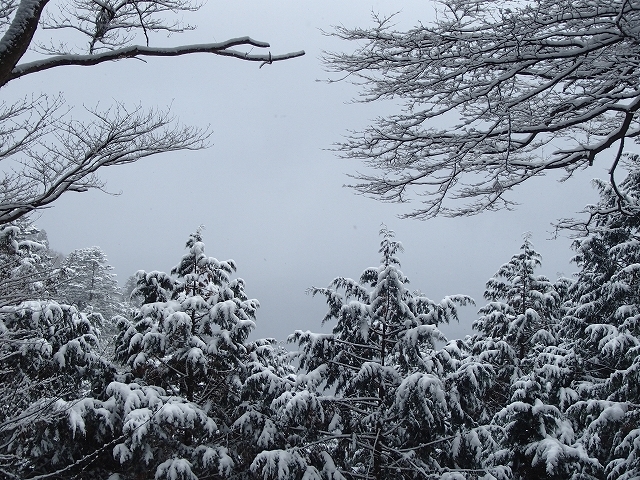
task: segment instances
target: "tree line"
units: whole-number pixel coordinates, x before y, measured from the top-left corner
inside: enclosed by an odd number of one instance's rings
[[[2,409],[0,416],[0,470],[6,478],[204,479],[208,478],[313,479],[630,479],[640,475],[639,377],[640,367],[639,225],[637,217],[618,212],[596,220],[573,244],[576,275],[552,280],[536,273],[542,261],[528,235],[520,248],[487,282],[472,336],[448,341],[437,327],[457,319],[457,308],[474,300],[457,294],[435,302],[412,287],[400,268],[401,244],[387,227],[381,228],[380,265],[366,269],[358,280],[338,276],[325,288],[310,287],[309,292],[326,298],[328,312],[321,321],[333,327],[331,333],[292,332],[288,349],[274,339],[250,340],[260,303],[247,295],[245,281],[235,276],[236,263],[207,256],[201,229],[188,236],[186,252],[170,272],[138,271],[130,282],[131,292],[124,302],[108,303],[106,292],[115,292],[113,276],[98,248],[78,250],[52,268],[45,236],[26,221],[2,227],[2,287],[4,302],[0,314],[0,337]],[[619,187],[632,200],[640,196],[640,168],[635,168]],[[607,209],[619,198],[607,181],[599,182],[599,208]],[[102,313],[115,307],[120,310],[108,321]],[[13,301],[27,290],[32,300]]]

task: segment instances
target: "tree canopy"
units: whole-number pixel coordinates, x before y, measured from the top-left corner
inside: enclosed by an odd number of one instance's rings
[[[0,161],[7,165],[0,178],[0,224],[5,224],[52,203],[67,191],[84,191],[105,186],[96,174],[100,168],[134,162],[142,158],[164,152],[199,149],[206,147],[209,132],[205,129],[180,124],[168,110],[146,110],[141,107],[128,107],[119,103],[105,109],[85,107],[91,119],[80,121],[72,116],[62,94],[53,96],[43,92],[0,104]],[[181,33],[194,27],[182,24],[178,17],[180,13],[198,10],[200,4],[186,0],[116,0],[98,1],[88,0],[51,2],[47,0],[12,0],[2,2],[0,9],[0,88],[19,78],[68,65],[90,66],[121,59],[155,56],[169,57],[198,53],[208,53],[267,64],[303,55],[302,51],[276,55],[265,53],[251,53],[253,49],[269,48],[269,43],[246,37],[241,37],[205,44],[152,47],[151,43],[157,33]]]
[[[185,253],[170,273],[138,271],[133,296],[141,301],[119,316],[115,351],[99,346],[103,337],[89,313],[43,297],[57,295],[55,274],[41,276],[50,270],[45,238],[33,225],[4,226],[4,304],[0,306],[0,401],[0,475],[7,478],[84,478],[155,479],[258,478],[269,480],[413,479],[418,480],[504,480],[547,479],[624,480],[638,477],[640,349],[638,283],[638,217],[616,212],[594,219],[590,232],[575,240],[576,280],[561,278],[555,282],[535,273],[542,260],[527,235],[521,249],[486,282],[485,298],[490,302],[478,312],[474,335],[448,341],[437,327],[457,317],[457,307],[472,301],[460,294],[435,302],[410,287],[397,258],[402,247],[388,228],[381,231],[380,265],[364,270],[358,281],[337,276],[327,287],[308,289],[326,299],[328,310],[323,321],[333,325],[331,333],[293,332],[288,341],[298,344],[298,351],[287,351],[273,339],[251,340],[259,303],[247,296],[244,280],[235,277],[235,262],[207,256],[200,229],[188,237]],[[619,185],[622,193],[636,199],[640,175],[636,169]],[[606,209],[617,196],[606,182],[599,184],[601,198],[595,208]],[[94,275],[91,293],[113,284],[108,275]],[[282,309],[296,317],[306,312]]]
[[[384,201],[406,202],[418,197],[423,203],[405,217],[427,218],[439,215],[459,216],[511,206],[514,202],[505,195],[514,187],[535,176],[551,170],[564,170],[566,179],[578,169],[590,166],[602,152],[616,145],[617,150],[609,170],[611,184],[616,185],[614,176],[627,140],[636,138],[640,132],[637,112],[640,107],[637,61],[639,50],[640,1],[630,0],[493,2],[489,0],[458,0],[442,2],[433,22],[400,32],[393,27],[393,17],[377,18],[373,27],[359,28],[337,27],[333,35],[359,44],[353,53],[330,53],[324,58],[328,69],[355,81],[361,88],[361,101],[370,102],[385,99],[400,100],[402,112],[382,118],[361,132],[355,132],[338,147],[344,157],[363,160],[368,170],[355,176],[357,182],[353,186],[358,192]],[[625,207],[637,212],[637,203]],[[627,200],[620,195],[619,204],[624,205]]]

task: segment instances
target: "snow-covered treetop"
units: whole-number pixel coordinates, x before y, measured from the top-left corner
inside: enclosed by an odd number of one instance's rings
[[[105,252],[99,246],[77,249],[68,254],[61,265],[68,277],[60,286],[56,296],[66,303],[75,305],[81,310],[93,311],[102,314],[107,320],[119,314],[123,311],[121,299],[122,294],[112,267],[108,262]]]
[[[182,258],[179,264],[171,270],[171,274],[175,276],[182,281],[177,287],[175,294],[189,289],[191,295],[199,295],[206,299],[213,295],[221,295],[221,298],[228,298],[231,294],[226,290],[231,287],[232,281],[230,275],[237,269],[234,260],[220,261],[205,254],[205,245],[202,240],[201,227],[194,233],[190,234],[186,247],[188,251]]]
[[[379,251],[382,255],[381,264],[385,266],[393,264],[400,267],[400,263],[395,255],[403,250],[402,244],[394,239],[395,237],[395,232],[383,225],[380,231],[380,235],[383,237]]]
[[[212,395],[210,382],[217,375],[234,377],[242,373],[247,352],[247,338],[255,326],[255,317],[259,302],[246,296],[243,279],[232,279],[230,275],[236,269],[233,261],[222,261],[206,256],[201,234],[200,230],[190,235],[186,244],[187,252],[169,276],[162,272],[136,272],[137,285],[132,295],[143,301],[131,320],[120,318],[116,352],[118,359],[132,368],[135,374],[169,390],[181,391],[191,402],[195,395]]]
[[[487,281],[484,295],[485,299],[495,302],[503,301],[518,314],[524,314],[528,308],[549,310],[557,303],[558,297],[552,284],[547,277],[533,274],[542,264],[540,254],[535,251],[529,235],[526,235],[519,253],[513,256],[509,262],[501,266],[492,278]]]
[[[400,262],[395,254],[402,249],[401,244],[394,240],[394,232],[384,227],[380,232],[382,238],[379,252],[383,254],[380,266],[366,269],[361,276],[359,282],[345,277],[336,277],[327,288],[311,287],[308,292],[313,295],[320,294],[325,296],[329,309],[322,322],[336,322],[331,335],[313,334],[309,332],[297,332],[290,339],[300,342],[305,353],[301,360],[302,366],[314,370],[322,359],[334,355],[347,366],[360,361],[388,362],[396,363],[400,369],[408,371],[423,363],[422,352],[435,348],[435,342],[445,338],[437,329],[438,324],[457,319],[457,307],[474,301],[467,296],[461,295],[448,296],[439,302],[434,302],[419,292],[412,292],[407,287],[409,281],[399,269]],[[351,358],[348,351],[353,348],[358,354]],[[331,381],[339,381],[336,375]],[[330,365],[329,371],[336,368]]]
[[[64,276],[60,269],[54,266],[57,255],[49,251],[46,233],[35,226],[27,219],[22,218],[12,223],[0,226],[0,305],[18,304],[24,300],[51,298],[55,293],[59,285],[60,278]]]

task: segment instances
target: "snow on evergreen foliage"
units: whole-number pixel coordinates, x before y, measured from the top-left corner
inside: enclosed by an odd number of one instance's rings
[[[47,299],[52,298],[63,272],[54,266],[54,255],[49,251],[48,240],[45,232],[38,229],[26,219],[22,219],[15,222],[0,226],[0,305],[15,305],[24,300]]]
[[[582,471],[586,474],[594,463],[576,440],[572,424],[563,411],[577,399],[577,393],[569,387],[573,372],[570,352],[562,347],[559,333],[566,307],[566,301],[571,282],[565,279],[552,283],[545,277],[534,273],[541,264],[541,258],[526,235],[519,253],[515,255],[487,282],[484,297],[491,302],[479,311],[480,316],[473,326],[479,333],[467,339],[475,358],[493,368],[494,374],[484,402],[485,410],[480,418],[487,423],[495,442],[501,446],[488,456],[492,464],[508,468],[511,477],[516,479],[569,478],[573,472]]]
[[[638,273],[640,269],[640,217],[636,214],[630,214],[619,207],[619,194],[636,206],[640,200],[640,171],[638,167],[638,157],[632,156],[627,166],[630,172],[617,193],[610,184],[600,181],[594,182],[600,193],[600,202],[591,208],[594,215],[587,234],[573,243],[576,254],[574,260],[580,268],[576,282],[571,290],[574,302],[568,313],[562,333],[566,339],[567,347],[577,359],[573,383],[580,398],[567,410],[581,430],[581,442],[590,455],[598,459],[608,479],[628,479],[640,477],[640,409],[639,371],[640,367],[640,286]]]
[[[577,478],[595,478],[590,475],[598,470],[599,464],[587,454],[583,446],[576,441],[572,423],[559,408],[549,402],[545,387],[534,370],[515,381],[511,388],[511,395],[508,405],[498,412],[494,421],[500,428],[500,435],[503,448],[493,455],[494,462],[508,465],[515,479],[558,479],[572,478],[573,474],[581,472],[582,476]]]
[[[147,472],[154,472],[154,478],[170,480],[176,479],[197,479],[196,472],[211,471],[222,477],[230,472],[234,464],[225,447],[215,444],[220,432],[215,422],[201,407],[182,398],[166,394],[160,387],[144,386],[135,383],[127,384],[115,382],[108,386],[107,393],[111,397],[102,405],[108,411],[115,422],[122,422],[119,426],[123,441],[114,445],[113,455],[123,472],[130,476],[143,475]]]
[[[86,435],[86,430],[67,407],[88,396],[101,397],[107,384],[114,378],[115,370],[111,364],[102,358],[98,349],[98,333],[86,316],[74,307],[50,301],[28,301],[16,306],[4,306],[0,312],[0,354],[3,360],[3,368],[0,377],[1,387],[0,432],[1,450],[0,471],[24,478],[41,469],[54,469],[72,462],[85,450],[100,441],[100,435],[94,435],[86,445],[74,441],[77,432]]]
[[[639,202],[640,174],[631,163],[630,174],[616,193],[608,184],[597,182],[601,195],[586,234],[574,243],[579,270],[574,281],[562,278],[553,283],[535,272],[542,262],[527,236],[520,250],[487,283],[485,297],[489,303],[480,310],[473,337],[446,342],[437,325],[457,318],[456,307],[472,300],[459,294],[436,302],[409,288],[397,257],[402,248],[391,230],[382,228],[381,265],[365,270],[358,281],[339,276],[326,288],[310,288],[309,293],[325,296],[329,309],[323,321],[334,325],[331,334],[297,331],[289,337],[300,349],[290,353],[273,339],[249,340],[259,303],[247,296],[243,279],[233,278],[236,264],[206,256],[200,230],[188,237],[186,254],[169,274],[156,271],[136,273],[131,315],[119,317],[115,356],[122,365],[118,372],[99,347],[99,334],[92,312],[47,299],[61,294],[65,269],[56,269],[44,235],[26,222],[0,228],[0,406],[0,478],[70,478],[153,479],[256,478],[264,480],[439,479],[526,480],[530,479],[629,480],[640,478],[640,314],[638,217],[616,208],[619,193],[629,202]]]
[[[468,297],[459,295],[446,298],[437,303],[407,288],[408,280],[400,270],[396,254],[402,249],[391,231],[383,227],[380,252],[382,256],[381,266],[364,270],[359,282],[339,276],[326,288],[311,288],[309,293],[324,295],[330,308],[323,322],[335,322],[332,334],[325,334],[297,331],[289,339],[299,344],[298,361],[301,369],[295,390],[287,390],[273,402],[278,406],[281,428],[289,432],[285,448],[275,448],[258,455],[250,468],[261,478],[282,480],[304,478],[332,479],[351,478],[437,478],[455,467],[450,459],[452,432],[451,395],[447,392],[443,375],[444,368],[436,350],[436,342],[445,340],[436,325],[457,319],[456,306],[471,301]]]
[[[187,243],[188,252],[172,271],[173,277],[160,272],[137,272],[138,286],[133,294],[143,298],[143,303],[133,321],[121,320],[116,354],[118,358],[130,366],[135,375],[152,384],[160,386],[191,401],[217,398],[214,405],[222,405],[236,394],[241,384],[240,375],[244,367],[243,359],[247,352],[245,344],[250,332],[255,326],[255,313],[259,304],[245,295],[243,279],[231,279],[230,274],[236,269],[233,261],[221,262],[205,255],[200,231],[191,235]]]
[[[246,364],[246,377],[243,384],[241,396],[241,402],[237,417],[232,426],[232,430],[243,438],[242,448],[237,452],[246,471],[260,453],[266,450],[284,447],[289,441],[295,441],[282,426],[279,417],[282,411],[279,407],[282,398],[288,398],[288,393],[295,388],[296,382],[295,368],[292,363],[292,354],[281,346],[273,339],[263,339],[250,343],[249,348],[249,353]]]
[[[638,375],[640,344],[638,321],[640,317],[637,273],[640,262],[638,235],[638,216],[620,209],[619,194],[632,204],[637,204],[640,181],[636,158],[632,158],[629,175],[616,192],[609,183],[595,181],[602,197],[598,204],[590,207],[592,215],[587,234],[575,241],[575,261],[580,269],[573,282],[563,279],[552,284],[546,279],[533,276],[530,266],[540,265],[527,239],[519,256],[515,256],[487,284],[486,298],[492,302],[480,311],[481,317],[473,326],[481,332],[467,342],[476,359],[493,367],[495,372],[495,385],[485,403],[487,418],[497,412],[487,427],[500,446],[487,458],[492,464],[509,467],[511,478],[637,479],[640,472],[640,425]],[[527,290],[533,291],[524,307]]]
[[[487,282],[484,297],[491,302],[480,310],[481,317],[474,323],[473,328],[482,333],[484,338],[489,338],[498,341],[505,341],[514,351],[510,353],[521,362],[535,346],[555,343],[555,336],[561,315],[560,296],[549,279],[541,275],[535,275],[535,269],[541,266],[541,257],[534,249],[527,234],[519,254],[513,256],[509,262],[501,266],[494,276]]]
[[[86,314],[72,307],[51,302],[26,302],[16,307],[4,307],[0,313],[0,350],[15,366],[0,373],[6,393],[1,399],[6,408],[0,421],[0,438],[4,447],[0,457],[0,473],[25,478],[43,473],[50,478],[188,479],[225,478],[246,472],[253,458],[278,435],[270,419],[269,400],[296,384],[288,354],[273,340],[248,341],[258,303],[246,297],[243,280],[230,278],[235,266],[232,261],[221,262],[205,256],[199,231],[187,243],[188,252],[170,276],[160,272],[139,272],[136,292],[143,303],[132,320],[119,316],[120,331],[117,355],[127,368],[120,374],[97,352],[98,332]]]
[[[123,313],[122,296],[116,277],[112,272],[113,268],[108,262],[106,254],[100,247],[95,246],[87,248],[77,249],[66,256],[62,264],[69,277],[60,287],[57,297],[64,302],[71,305],[76,305],[79,310],[101,314],[105,319],[109,320],[115,316]]]
[[[237,434],[253,436],[255,424],[259,424],[260,407],[253,407],[251,392],[256,392],[259,376],[271,373],[270,357],[277,348],[269,341],[248,342],[248,335],[255,326],[255,314],[259,304],[244,293],[244,280],[230,278],[236,267],[233,261],[222,261],[206,256],[200,229],[189,237],[186,246],[188,251],[171,273],[139,271],[136,275],[138,285],[132,294],[143,302],[133,319],[120,318],[115,358],[129,366],[134,377],[168,395],[161,407],[142,409],[131,425],[149,423],[134,439],[141,438],[135,445],[121,444],[114,453],[123,462],[134,462],[145,452],[149,468],[153,466],[157,478],[195,478],[207,471],[216,471],[220,475],[226,475],[244,461],[251,450],[238,445]],[[164,445],[162,452],[153,452],[153,445]],[[270,430],[263,420],[263,429]],[[157,430],[148,430],[157,424]]]
[[[491,365],[495,373],[495,383],[486,402],[487,411],[486,416],[490,419],[505,403],[509,394],[509,388],[527,369],[526,363],[531,361],[540,349],[557,343],[557,334],[563,312],[562,298],[551,281],[544,276],[535,274],[535,270],[541,266],[541,257],[534,249],[527,234],[519,253],[513,256],[509,262],[501,266],[494,276],[487,282],[484,297],[491,302],[479,310],[480,317],[474,322],[473,327],[479,333],[469,339],[472,351],[479,361]]]

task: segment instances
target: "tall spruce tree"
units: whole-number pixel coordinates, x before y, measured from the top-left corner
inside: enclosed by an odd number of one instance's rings
[[[52,301],[27,301],[15,306],[5,306],[0,313],[0,356],[2,360],[0,380],[0,475],[4,478],[28,478],[67,467],[103,445],[104,431],[78,429],[69,407],[83,402],[88,398],[103,398],[107,384],[115,378],[116,372],[112,364],[101,356],[98,347],[98,333],[85,315],[72,306],[62,305]],[[81,431],[85,440],[80,442]],[[61,473],[55,478],[65,478]]]
[[[562,479],[591,461],[576,440],[571,423],[559,406],[551,375],[557,373],[547,362],[554,360],[551,352],[556,352],[561,341],[559,334],[565,306],[563,301],[567,293],[567,279],[561,279],[555,284],[534,272],[541,264],[541,256],[535,250],[527,234],[520,251],[504,264],[486,284],[485,298],[491,302],[479,311],[481,316],[472,326],[480,332],[469,339],[472,351],[479,360],[492,366],[494,371],[493,384],[486,398],[484,418],[491,419],[490,428],[499,447],[490,455],[491,463],[508,467],[513,479]]]
[[[0,374],[0,476],[4,478],[27,478],[53,471],[64,469],[103,444],[106,437],[99,431],[87,431],[83,442],[77,442],[75,424],[69,414],[69,407],[81,403],[91,397],[104,398],[105,387],[116,375],[114,366],[102,357],[98,348],[98,332],[86,314],[69,305],[49,300],[58,296],[61,285],[67,277],[64,268],[56,267],[57,255],[49,251],[47,235],[24,218],[0,227],[0,357],[2,366]],[[65,478],[61,472],[56,478]]]
[[[457,318],[456,305],[467,304],[471,299],[460,295],[448,297],[437,303],[407,288],[408,280],[400,270],[397,254],[402,248],[386,227],[381,230],[381,265],[364,271],[359,282],[339,276],[326,288],[311,288],[309,293],[324,295],[330,308],[323,322],[335,322],[332,334],[323,334],[298,331],[289,338],[300,345],[299,361],[302,372],[298,379],[298,390],[287,390],[275,403],[280,405],[279,424],[290,432],[287,448],[268,450],[257,456],[251,467],[260,477],[284,480],[291,478],[338,479],[347,478],[382,479],[405,478],[448,478],[456,468],[451,466],[452,404],[441,375],[443,367],[436,351],[436,342],[445,340],[437,325]]]
[[[556,335],[562,313],[560,297],[553,284],[546,276],[536,275],[535,270],[541,266],[541,255],[535,251],[528,234],[526,235],[519,253],[513,256],[508,263],[501,266],[491,279],[487,281],[484,297],[491,302],[479,310],[480,317],[473,323],[473,328],[480,333],[470,338],[471,349],[480,360],[493,366],[496,374],[495,385],[487,401],[489,418],[505,405],[508,399],[510,385],[526,372],[526,362],[533,351],[543,346],[556,343]]]
[[[130,367],[133,376],[139,382],[156,388],[163,403],[183,412],[172,434],[171,420],[166,418],[167,406],[163,407],[165,413],[147,419],[157,430],[138,445],[133,445],[134,437],[123,444],[121,460],[134,468],[150,469],[156,472],[156,478],[172,478],[171,471],[180,469],[179,478],[195,478],[210,468],[222,475],[229,475],[233,467],[237,469],[242,447],[233,436],[235,419],[239,416],[243,384],[248,375],[249,346],[248,335],[255,326],[255,314],[259,304],[245,295],[243,279],[231,279],[236,264],[231,260],[222,261],[206,256],[201,234],[200,230],[190,236],[186,244],[187,252],[170,275],[160,272],[137,272],[138,285],[133,294],[143,301],[133,320],[120,319],[115,357]],[[151,449],[151,454],[144,456],[145,466],[135,466],[136,453]],[[174,464],[164,464],[174,457]]]
[[[631,156],[627,165],[630,174],[617,188],[604,181],[594,181],[601,198],[596,205],[590,207],[591,217],[587,234],[576,240],[574,246],[576,253],[574,260],[580,268],[575,285],[571,290],[574,304],[566,318],[563,331],[568,349],[575,359],[572,386],[576,392],[576,402],[567,410],[581,430],[581,441],[591,456],[595,457],[604,469],[603,477],[627,480],[640,477],[640,367],[640,216],[622,208],[621,199],[636,205],[640,204],[640,164],[638,156]]]
[[[37,300],[51,299],[56,293],[64,274],[56,265],[56,254],[50,251],[46,232],[39,229],[27,219],[23,218],[14,222],[0,226],[0,306],[9,305],[16,305],[25,300]]]
[[[82,311],[86,311],[90,313],[98,313],[108,320],[123,312],[122,295],[116,277],[104,251],[99,247],[95,246],[87,248],[77,249],[66,256],[61,266],[66,269],[69,278],[59,287],[58,298],[65,303],[75,305]]]

